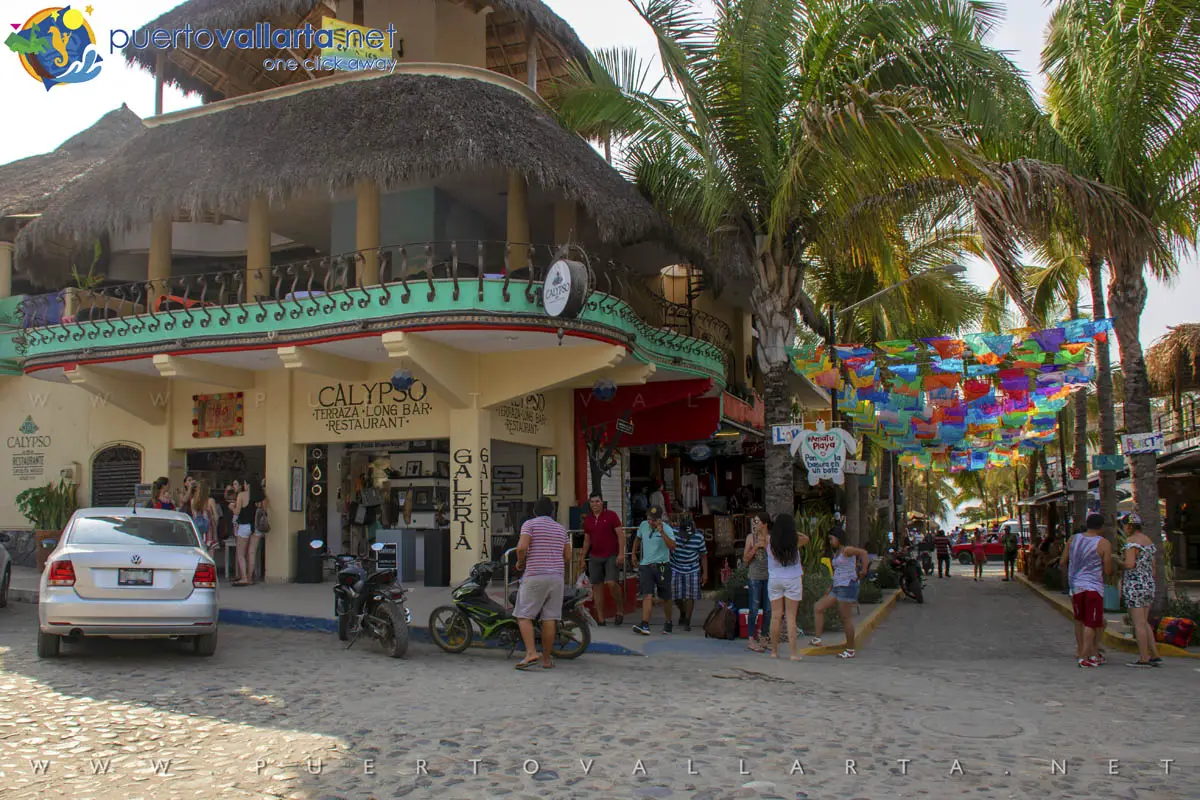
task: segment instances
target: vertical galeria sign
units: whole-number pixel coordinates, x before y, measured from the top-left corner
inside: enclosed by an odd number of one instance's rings
[[[487,448],[481,448],[478,457],[470,448],[460,448],[452,454],[455,465],[452,490],[452,515],[451,520],[452,532],[456,537],[454,550],[473,550],[469,530],[478,523],[481,555],[488,559],[487,537],[490,527],[490,456]]]

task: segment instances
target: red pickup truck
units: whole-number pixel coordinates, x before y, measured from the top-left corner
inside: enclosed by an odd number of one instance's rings
[[[990,561],[1003,561],[1004,555],[1004,546],[1000,534],[991,533],[983,536],[986,558]],[[953,557],[963,564],[974,564],[973,550],[974,546],[974,538],[965,543],[952,545],[952,551]]]

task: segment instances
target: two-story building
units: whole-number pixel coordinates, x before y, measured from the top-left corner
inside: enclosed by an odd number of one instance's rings
[[[21,527],[13,496],[68,470],[84,504],[121,504],[160,475],[180,486],[186,473],[210,482],[216,494],[233,478],[264,477],[274,516],[264,555],[268,580],[294,576],[298,531],[327,540],[336,552],[407,528],[420,536],[396,536],[405,558],[438,584],[464,576],[542,493],[556,498],[564,523],[590,489],[588,447],[601,439],[623,448],[615,493],[627,495],[632,444],[677,493],[689,462],[665,444],[736,441],[738,470],[714,471],[710,494],[732,494],[747,478],[739,466],[762,438],[751,318],[735,286],[721,292],[672,252],[670,234],[653,209],[587,142],[558,125],[545,99],[572,64],[586,68],[586,51],[572,29],[538,0],[284,0],[222,3],[190,0],[134,34],[125,55],[157,79],[202,97],[197,107],[124,125],[121,146],[101,153],[72,181],[24,211],[4,199],[15,164],[0,169],[0,275],[15,275],[20,296],[4,301],[9,328],[0,338],[0,425],[19,473],[0,475],[0,527]],[[197,31],[262,30],[394,30],[390,49],[373,53],[385,69],[322,71],[321,47],[206,48]],[[716,465],[711,452],[695,451],[696,464]]]

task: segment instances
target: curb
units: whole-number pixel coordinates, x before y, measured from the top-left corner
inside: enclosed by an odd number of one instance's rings
[[[856,645],[859,650],[869,636],[893,610],[902,594],[900,590],[893,590],[891,596],[877,605],[876,609],[863,620],[856,628]],[[800,655],[808,656],[837,655],[845,649],[845,644],[840,645],[824,645],[817,647],[808,647],[801,650]]]
[[[1070,607],[1050,594],[1049,591],[1032,583],[1025,575],[1017,574],[1017,581],[1023,584],[1048,603],[1061,614],[1074,623],[1074,614]],[[1136,639],[1112,633],[1106,626],[1102,634],[1102,641],[1115,649],[1134,654],[1138,653]],[[1155,642],[1161,656],[1181,658],[1200,659],[1200,653],[1196,653],[1159,642]]]

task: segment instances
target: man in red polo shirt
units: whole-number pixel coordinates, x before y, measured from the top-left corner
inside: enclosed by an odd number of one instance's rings
[[[626,550],[626,536],[620,517],[613,511],[605,508],[601,494],[591,494],[589,501],[589,513],[584,517],[583,524],[584,532],[583,555],[587,568],[588,579],[593,588],[593,596],[598,625],[605,626],[605,595],[611,592],[615,605],[615,624],[619,626],[624,621],[622,612],[624,600],[618,582],[618,568],[624,561]]]

